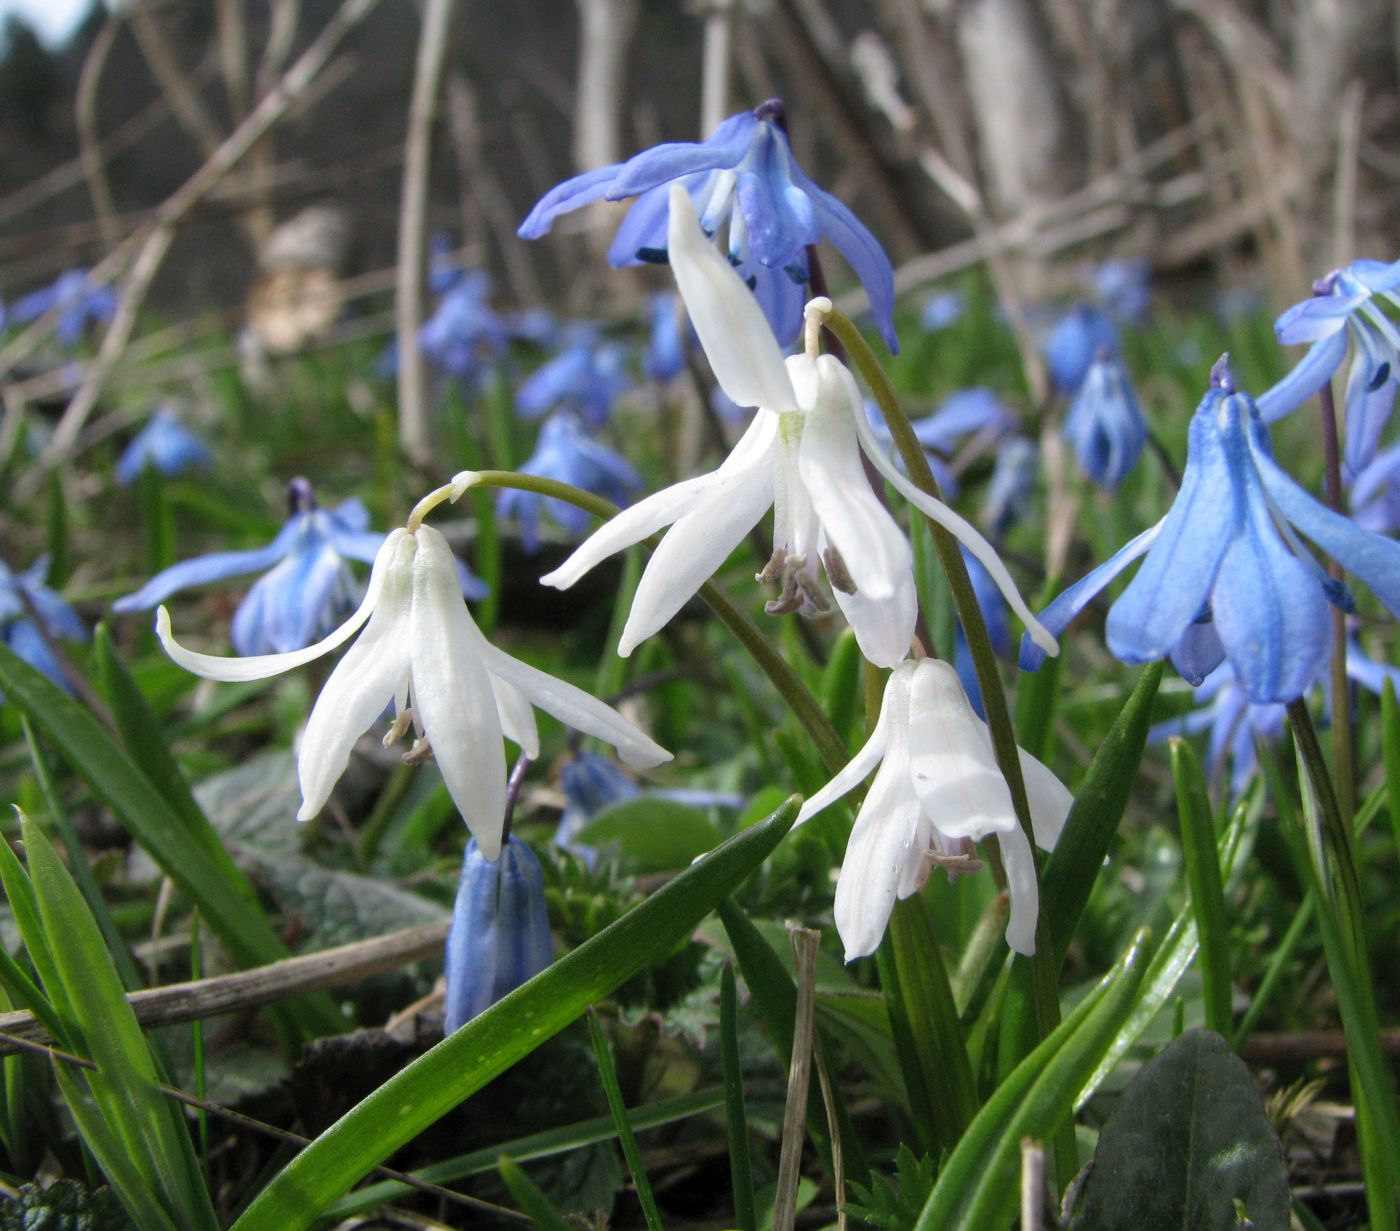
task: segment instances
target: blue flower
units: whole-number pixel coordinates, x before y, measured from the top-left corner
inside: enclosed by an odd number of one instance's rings
[[[1158,743],[1170,737],[1209,730],[1207,769],[1212,780],[1222,771],[1227,754],[1231,762],[1231,798],[1237,801],[1257,772],[1259,743],[1274,743],[1281,737],[1287,708],[1281,703],[1252,703],[1229,666],[1220,666],[1209,675],[1196,693],[1197,707],[1185,715],[1154,725],[1149,732],[1149,741]],[[1387,679],[1400,688],[1400,669],[1382,664],[1367,656],[1353,637],[1348,639],[1345,660],[1348,679],[1373,693],[1380,694]]]
[[[520,467],[520,472],[564,482],[625,505],[642,482],[634,468],[617,453],[588,436],[575,414],[561,411],[544,421],[532,456]],[[538,519],[542,510],[570,534],[581,535],[588,527],[590,515],[572,504],[533,492],[504,488],[497,495],[497,514],[503,519],[513,517],[518,521],[525,550],[532,553],[539,547]]]
[[[71,691],[68,681],[49,643],[49,639],[88,640],[88,631],[82,620],[70,606],[45,584],[48,575],[49,557],[40,556],[27,570],[16,573],[0,562],[0,640],[7,648],[58,684]]]
[[[948,328],[961,318],[965,309],[965,299],[959,291],[943,291],[932,294],[924,303],[920,312],[920,327],[926,333],[933,333]]]
[[[1218,650],[1231,662],[1251,702],[1288,702],[1300,696],[1321,669],[1330,640],[1329,600],[1347,609],[1350,599],[1344,588],[1329,579],[1299,540],[1301,534],[1369,586],[1392,613],[1400,613],[1400,543],[1369,532],[1322,505],[1292,480],[1273,460],[1267,428],[1252,398],[1235,389],[1224,359],[1212,371],[1212,385],[1195,413],[1189,429],[1187,462],[1181,489],[1166,516],[1061,595],[1042,613],[1042,622],[1053,634],[1061,631],[1089,600],[1139,557],[1146,557],[1140,570],[1108,613],[1108,648],[1124,662],[1139,663],[1167,657],[1186,638],[1200,637],[1201,652]],[[1040,656],[1023,641],[1021,666],[1034,670]]]
[[[590,753],[582,753],[567,763],[561,772],[560,785],[565,798],[565,806],[553,840],[558,847],[571,853],[589,867],[595,866],[598,856],[594,849],[577,841],[577,836],[596,814],[612,804],[639,796],[642,790],[628,775],[606,758]]]
[[[1114,320],[1131,324],[1141,323],[1151,299],[1150,273],[1147,261],[1141,258],[1107,260],[1097,265],[1088,274],[1084,281]]]
[[[1228,756],[1231,763],[1230,791],[1232,800],[1238,800],[1256,773],[1258,766],[1258,742],[1274,743],[1282,736],[1287,707],[1280,703],[1255,703],[1250,701],[1231,667],[1223,665],[1216,668],[1200,686],[1196,694],[1197,707],[1185,715],[1153,725],[1148,736],[1150,742],[1159,743],[1173,736],[1183,736],[1209,730],[1207,772],[1213,781],[1222,773]]]
[[[998,450],[993,471],[985,492],[981,514],[983,523],[995,537],[1002,537],[1028,513],[1033,494],[1038,464],[1037,446],[1030,440],[1016,435],[1004,441]]]
[[[108,285],[92,288],[88,285],[88,269],[77,268],[63,273],[50,286],[23,296],[11,306],[15,320],[25,323],[35,320],[56,308],[59,312],[56,328],[57,337],[64,346],[71,348],[80,341],[89,322],[109,320],[115,312],[117,304],[116,292]]]
[[[1312,343],[1292,372],[1258,399],[1259,411],[1269,423],[1297,408],[1332,378],[1347,353],[1349,337],[1354,342],[1345,398],[1345,467],[1350,476],[1359,473],[1373,458],[1395,401],[1400,364],[1400,332],[1377,301],[1377,297],[1400,309],[1400,260],[1389,265],[1360,259],[1316,282],[1313,295],[1285,311],[1274,324],[1280,344]]]
[[[145,426],[131,441],[116,465],[116,476],[118,483],[125,486],[134,482],[148,463],[158,473],[168,477],[175,477],[191,469],[209,469],[212,460],[207,447],[201,439],[183,426],[172,411],[162,408],[153,413]]]
[[[1108,491],[1114,490],[1135,464],[1147,439],[1146,423],[1122,365],[1105,350],[1093,363],[1074,397],[1063,426],[1065,436],[1075,450],[1081,468],[1090,479]]]
[[[489,862],[472,839],[466,847],[446,950],[445,969],[446,988],[444,1034],[455,1031],[553,963],[554,949],[549,927],[542,868],[536,856],[522,840],[508,836],[499,859]]]
[[[235,611],[230,637],[237,654],[244,656],[288,652],[312,645],[337,625],[357,604],[362,589],[346,562],[355,560],[372,563],[385,535],[368,530],[369,514],[359,499],[351,498],[332,510],[318,508],[310,482],[300,477],[288,484],[289,519],[273,541],[262,548],[214,553],[178,563],[160,572],[137,592],[118,599],[112,609],[119,614],[153,608],[181,589],[268,569],[253,585]],[[482,598],[486,587],[458,561],[459,580],[465,597]]]
[[[615,401],[631,384],[624,365],[625,353],[620,344],[601,341],[598,330],[591,326],[575,326],[563,350],[538,368],[522,383],[516,394],[516,407],[525,418],[538,418],[557,407],[574,411],[594,428],[603,426]]]
[[[1094,361],[1104,349],[1115,353],[1117,349],[1117,332],[1110,318],[1098,309],[1086,304],[1077,304],[1060,317],[1042,339],[1041,346],[1052,380],[1063,393],[1072,394],[1078,390]]]
[[[1011,649],[1012,641],[1008,607],[995,581],[980,562],[963,549],[962,554],[993,650],[1000,655],[1006,655]],[[955,630],[954,667],[973,707],[980,718],[986,718],[979,682],[961,621],[957,621]]]
[[[706,233],[713,236],[728,219],[728,257],[753,290],[782,345],[791,342],[800,329],[808,279],[807,247],[829,237],[866,287],[878,326],[891,350],[898,350],[892,320],[894,289],[891,264],[875,238],[845,205],[815,185],[795,162],[782,123],[782,102],[772,99],[753,111],[732,115],[703,143],[666,143],[640,153],[628,161],[587,172],[553,188],[535,206],[519,229],[520,236],[531,240],[546,234],[557,217],[595,201],[638,198],[619,228],[608,255],[613,266],[667,261],[668,188],[673,181],[682,184],[690,195]]]
[[[1364,528],[1379,533],[1389,534],[1400,530],[1400,442],[1382,451],[1352,480],[1348,497],[1355,521]]]
[[[433,314],[419,329],[419,344],[425,356],[444,374],[468,381],[482,378],[506,349],[508,337],[506,326],[487,303],[492,284],[486,274],[474,271],[464,273],[446,290]]]
[[[644,363],[647,376],[653,380],[664,383],[672,380],[684,370],[688,325],[682,325],[678,296],[670,292],[658,292],[649,297],[650,328],[649,341]]]

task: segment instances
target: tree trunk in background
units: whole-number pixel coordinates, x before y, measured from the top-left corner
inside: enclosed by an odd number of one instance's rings
[[[586,171],[622,160],[620,121],[625,98],[625,70],[638,10],[637,0],[577,0],[580,19],[580,51],[575,110],[574,157],[578,171]]]
[[[1292,117],[1300,155],[1303,183],[1299,214],[1309,225],[1307,261],[1322,274],[1323,266],[1362,255],[1377,255],[1368,251],[1345,254],[1334,251],[1338,236],[1349,237],[1357,225],[1362,238],[1374,229],[1374,211],[1363,211],[1364,217],[1356,219],[1358,201],[1364,206],[1367,193],[1336,191],[1355,170],[1356,151],[1344,140],[1349,106],[1363,106],[1365,99],[1385,89],[1383,75],[1371,75],[1365,95],[1352,94],[1366,79],[1367,50],[1386,45],[1386,0],[1295,0],[1292,27],[1292,68],[1296,97]]]
[[[1058,82],[1056,63],[1043,13],[1029,0],[971,0],[957,10],[957,33],[977,140],[976,154],[994,217],[1000,220],[1033,213],[1080,183],[1083,158],[1066,97]],[[1023,268],[1023,286],[1034,295],[1039,280],[1034,269]]]

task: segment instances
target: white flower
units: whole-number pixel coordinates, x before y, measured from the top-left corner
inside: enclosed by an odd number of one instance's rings
[[[495,860],[500,853],[506,790],[502,735],[512,740],[531,758],[538,756],[539,744],[532,703],[573,727],[611,742],[626,763],[645,768],[670,759],[669,754],[607,705],[491,646],[476,626],[462,598],[450,548],[439,531],[418,524],[389,534],[375,559],[366,595],[354,615],[321,642],[292,653],[230,658],[191,652],[175,642],[165,606],[157,612],[157,634],[170,657],[189,671],[219,681],[245,681],[265,678],[308,662],[344,643],[363,627],[363,632],[331,673],[312,710],[298,752],[298,774],[304,800],[298,818],[307,820],[319,812],[346,766],[357,738],[393,703],[397,715],[384,743],[391,744],[411,725],[417,736],[409,757],[434,754],[452,798],[487,858]]]
[[[909,483],[885,453],[870,429],[852,373],[831,355],[815,355],[815,317],[831,309],[828,300],[808,304],[810,351],[785,360],[757,302],[727,261],[705,237],[684,188],[671,190],[668,241],[671,266],[720,387],[737,405],[760,407],[753,421],[719,470],[666,488],[615,516],[577,549],[564,564],[540,580],[565,590],[604,558],[671,525],[641,578],[617,651],[624,656],[668,621],[718,568],[771,505],[774,509],[774,554],[759,580],[781,582],[782,590],[769,612],[824,610],[828,604],[815,573],[819,559],[865,657],[879,666],[893,666],[905,656],[914,631],[917,603],[909,542],[872,490],[861,465],[861,450],[912,503],[953,532],[987,568],[1039,645],[1055,653],[1055,641],[1035,621],[993,549],[968,522]]]
[[[1012,949],[1028,955],[1034,952],[1038,894],[1031,847],[1016,819],[1008,787],[996,763],[988,728],[972,709],[956,672],[948,663],[928,658],[900,663],[889,677],[876,727],[865,745],[828,785],[806,802],[797,819],[799,825],[850,791],[879,766],[852,830],[835,895],[835,921],[849,960],[872,953],[879,944],[895,902],[916,892],[936,864],[954,872],[976,870],[969,844],[992,834],[998,839],[1012,902],[1006,936]],[[1055,845],[1073,800],[1051,770],[1023,750],[1019,750],[1036,844],[1047,850]]]

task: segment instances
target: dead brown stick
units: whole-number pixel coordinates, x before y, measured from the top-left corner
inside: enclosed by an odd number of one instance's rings
[[[134,992],[127,997],[139,1022],[147,1028],[201,1019],[236,1010],[258,1006],[310,992],[348,984],[437,955],[442,949],[450,921],[445,919],[358,942],[287,959],[245,971]],[[0,1052],[1,1056],[17,1051],[11,1039],[44,1040],[50,1037],[43,1025],[28,1010],[0,1014]]]
[[[1256,1033],[1247,1037],[1239,1049],[1241,1058],[1250,1064],[1265,1066],[1287,1063],[1299,1063],[1322,1059],[1344,1059],[1348,1053],[1344,1032],[1337,1030],[1294,1033]],[[1390,1057],[1400,1056],[1400,1029],[1393,1028],[1380,1031],[1380,1041],[1383,1052]]]
[[[773,1220],[774,1231],[793,1231],[796,1214],[796,1202],[809,1093],[814,1039],[815,963],[821,935],[815,931],[789,925],[789,934],[794,951],[797,992],[796,1018],[784,1116]]]
[[[423,465],[432,457],[431,428],[426,397],[426,374],[423,354],[416,343],[422,319],[429,167],[431,163],[432,139],[453,6],[450,0],[427,0],[424,7],[409,114],[401,192],[397,256],[396,319],[399,340],[397,380],[398,406],[398,442],[403,453],[416,464]]]
[[[119,17],[109,14],[103,23],[84,61],[77,89],[75,103],[75,119],[80,150],[80,163],[105,247],[112,248],[120,239],[120,228],[116,221],[116,209],[107,176],[97,126],[96,99],[101,77],[119,29]]]
[[[36,477],[69,452],[128,339],[150,281],[173,240],[177,225],[242,159],[252,147],[310,87],[348,32],[374,8],[378,0],[345,0],[314,41],[240,126],[226,139],[196,173],[163,204],[150,228],[131,237],[98,268],[108,280],[131,258],[130,270],[119,308],[80,389],[64,413],[31,475]]]

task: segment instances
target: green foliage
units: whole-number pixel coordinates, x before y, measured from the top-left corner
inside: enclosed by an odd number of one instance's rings
[[[880,1231],[903,1231],[913,1225],[931,1194],[934,1186],[935,1163],[926,1155],[917,1158],[906,1144],[901,1144],[896,1154],[893,1179],[877,1172],[868,1186],[853,1181],[849,1186],[855,1199],[847,1201],[845,1212],[857,1221]]]
[[[1248,1070],[1218,1033],[1195,1029],[1180,1036],[1138,1072],[1101,1131],[1093,1164],[1070,1219],[1070,1231],[1170,1231],[1238,1231],[1242,1225],[1257,1231],[1284,1231],[1289,1225],[1289,1190],[1280,1149]]]
[[[0,1231],[133,1231],[134,1225],[128,1218],[114,1192],[106,1186],[90,1191],[74,1179],[60,1179],[43,1188],[35,1184],[21,1185],[13,1198],[0,1204]]]

